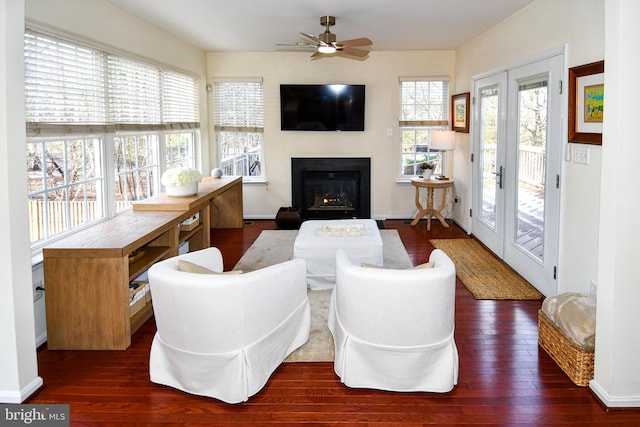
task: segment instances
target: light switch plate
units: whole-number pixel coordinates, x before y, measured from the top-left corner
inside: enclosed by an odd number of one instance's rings
[[[579,145],[577,145],[574,150],[574,162],[578,164],[590,165],[590,148]]]

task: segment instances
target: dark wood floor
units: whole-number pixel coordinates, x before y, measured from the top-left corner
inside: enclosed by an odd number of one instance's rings
[[[39,373],[46,384],[28,403],[70,403],[72,425],[145,425],[154,424],[177,425],[296,425],[300,424],[333,425],[419,426],[428,425],[560,425],[589,426],[640,425],[640,412],[607,412],[587,388],[576,387],[537,344],[537,313],[541,301],[478,301],[458,282],[456,305],[456,340],[460,356],[459,384],[450,393],[397,393],[344,387],[334,373],[332,363],[284,363],[273,375],[264,389],[244,404],[231,405],[212,399],[190,395],[170,388],[150,383],[148,375],[148,355],[155,328],[152,318],[133,336],[131,348],[120,352],[92,351],[48,351],[45,346],[38,351]],[[411,228],[408,221],[388,220],[383,225],[398,230],[414,264],[425,262],[432,248],[429,238],[469,238],[464,232],[454,225],[448,230],[436,222],[429,233],[423,223]],[[222,249],[226,269],[231,269],[263,229],[276,229],[274,221],[249,221],[243,230],[217,230],[212,233],[212,244]]]

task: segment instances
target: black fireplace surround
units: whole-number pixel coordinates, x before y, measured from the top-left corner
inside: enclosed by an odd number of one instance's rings
[[[292,206],[299,209],[302,219],[333,219],[356,218],[371,218],[371,178],[370,174],[371,164],[370,158],[304,158],[291,158],[292,200]]]

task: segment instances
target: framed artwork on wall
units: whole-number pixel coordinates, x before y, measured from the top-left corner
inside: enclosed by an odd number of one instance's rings
[[[604,60],[592,63],[570,68],[569,73],[568,114],[568,142],[602,145],[602,125],[604,110]]]
[[[451,101],[452,129],[457,132],[469,133],[469,114],[470,92],[454,95],[453,94]]]

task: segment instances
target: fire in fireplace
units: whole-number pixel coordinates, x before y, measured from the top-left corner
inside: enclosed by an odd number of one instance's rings
[[[360,178],[358,171],[342,171],[338,172],[328,171],[303,171],[302,176],[302,188],[303,196],[302,203],[309,211],[325,210],[348,211],[355,212],[358,208],[358,202],[357,197]]]
[[[370,158],[292,158],[292,196],[293,206],[300,209],[302,219],[370,218]]]
[[[309,209],[354,209],[353,204],[349,198],[347,194],[343,193],[338,194],[336,193],[326,193],[323,195],[315,194],[315,200],[313,206]]]

